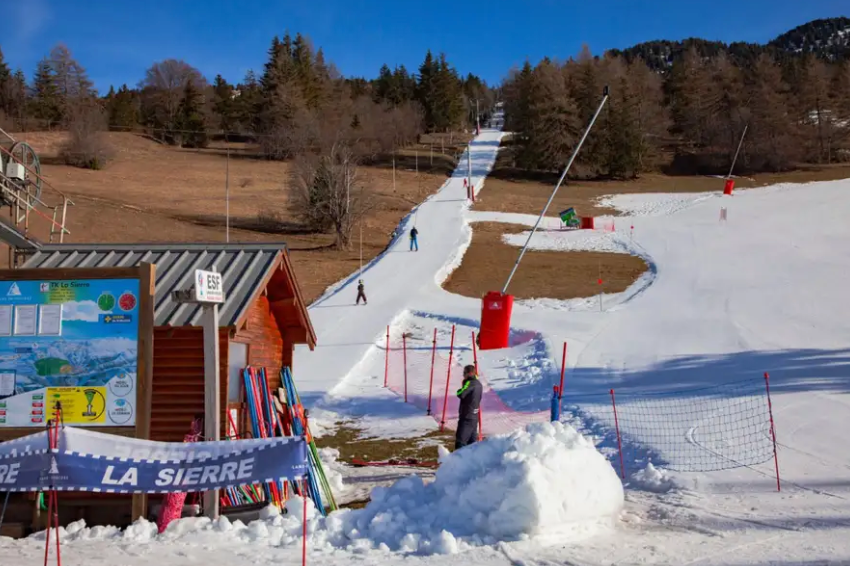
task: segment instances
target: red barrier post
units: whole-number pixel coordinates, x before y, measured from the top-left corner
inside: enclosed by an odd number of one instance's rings
[[[472,332],[472,347],[474,359],[474,364],[476,373],[476,377],[478,374],[478,363],[477,356],[476,339],[476,335],[474,329]]]
[[[476,337],[475,331],[473,329],[472,334],[472,346],[476,376],[478,376],[478,362],[477,358]],[[478,441],[483,440],[483,411],[479,405],[478,422]]]
[[[778,461],[777,443],[776,438],[776,433],[769,387],[769,373],[765,371],[764,375],[770,420],[770,427],[774,450],[774,456],[776,476],[777,486],[777,491],[781,491],[780,482],[780,475]]]
[[[450,352],[448,366],[446,385],[442,415],[440,426],[440,432],[444,431],[445,422],[450,379],[451,372],[451,368],[453,353],[453,349],[455,333],[455,325],[452,326],[452,331],[450,347]]]
[[[432,344],[432,356],[430,372],[429,391],[428,401],[427,408],[427,415],[430,416],[431,414],[432,392],[433,390],[433,385],[434,371],[436,350],[437,338],[437,329],[435,326],[434,330]]]
[[[621,437],[619,429],[617,409],[616,407],[615,394],[614,389],[610,389],[610,393],[611,397],[615,421],[615,427],[617,436],[619,457],[620,459],[621,471],[621,475],[622,479],[625,479],[625,475],[624,462],[622,448]]]
[[[404,374],[404,402],[407,403],[408,401],[408,389],[407,370],[406,347],[406,338],[407,334],[406,332],[402,334],[403,344],[403,352]]]
[[[51,488],[48,494],[48,515],[45,550],[44,566],[47,566],[49,558],[50,536],[51,531],[55,526],[56,532],[56,548],[57,566],[61,566],[61,556],[59,532],[58,499],[57,492]],[[53,422],[48,422],[48,440],[49,448],[51,452],[58,448],[58,441],[59,425],[61,417],[61,406],[57,403]]]
[[[558,406],[559,410],[558,412],[560,415],[561,409],[561,402],[563,394],[564,381],[565,371],[565,366],[567,350],[567,343],[565,340],[563,348],[562,363],[562,368],[560,377],[560,381],[558,397]]]
[[[387,326],[386,337],[385,364],[385,372],[384,387],[388,387],[388,367],[390,347],[390,329],[389,325]]]

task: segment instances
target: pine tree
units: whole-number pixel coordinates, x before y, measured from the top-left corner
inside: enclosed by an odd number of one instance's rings
[[[62,98],[49,60],[43,58],[38,64],[33,79],[30,100],[32,116],[46,123],[48,127],[58,124],[62,117]]]
[[[13,117],[16,123],[17,130],[26,130],[27,104],[28,100],[27,96],[28,92],[25,75],[21,69],[18,69],[9,81],[8,96],[7,100],[9,116]]]
[[[255,110],[255,129],[260,135],[260,145],[265,156],[272,159],[281,159],[291,156],[303,140],[295,140],[297,132],[296,117],[306,106],[303,97],[303,91],[298,83],[296,68],[293,61],[293,43],[288,33],[282,41],[274,37],[269,53],[269,59],[264,68],[264,72],[260,81],[261,91]]]
[[[297,83],[301,90],[301,95],[308,108],[315,109],[320,106],[323,99],[323,94],[320,82],[315,72],[314,65],[314,57],[312,48],[307,38],[298,33],[292,45],[292,62]]]
[[[769,55],[763,54],[758,59],[749,80],[747,87],[750,115],[750,126],[747,136],[746,152],[757,169],[774,171],[787,169],[798,156],[798,149],[794,139],[792,122],[789,111],[788,96],[789,89],[782,79],[781,70]]]
[[[438,127],[437,92],[439,65],[434,59],[429,49],[422,64],[419,68],[419,77],[417,88],[416,97],[423,109],[425,126],[428,131],[435,131]]]
[[[832,95],[832,105],[836,112],[835,122],[838,127],[836,133],[836,151],[843,149],[845,152],[850,151],[850,58],[841,64],[836,70],[833,78],[831,91]]]
[[[527,128],[523,133],[522,140],[523,146],[518,156],[518,166],[528,170],[538,169],[549,170],[562,169],[566,164],[580,134],[578,111],[574,102],[570,97],[562,70],[549,60],[544,59],[532,72],[526,86],[528,90]]]
[[[637,168],[634,174],[639,174],[652,168],[654,159],[659,153],[660,141],[666,134],[670,123],[668,111],[664,104],[663,81],[660,75],[652,71],[642,59],[638,58],[630,63],[627,70],[628,80],[628,91],[631,96],[632,110],[635,126],[640,133],[640,137],[637,149]]]
[[[8,115],[12,115],[11,103],[12,89],[12,75],[10,70],[4,59],[3,51],[0,48],[0,111],[1,111]]]
[[[526,61],[520,71],[514,73],[510,81],[505,85],[504,92],[505,116],[505,126],[507,130],[515,132],[529,132],[529,99],[531,91],[533,69],[529,61]]]
[[[379,71],[378,77],[373,81],[372,86],[373,98],[374,102],[380,104],[389,101],[393,84],[393,74],[388,65],[384,63]]]
[[[461,125],[465,113],[462,92],[462,84],[454,68],[447,62],[445,54],[441,54],[437,66],[437,71],[435,79],[435,92],[434,109],[435,127],[439,130],[448,131],[457,128]]]
[[[831,76],[826,64],[812,55],[808,55],[801,61],[799,79],[792,87],[794,95],[794,108],[800,128],[800,135],[807,153],[808,159],[819,163],[831,161],[834,148],[834,137],[839,125],[834,122],[836,114],[830,91]]]
[[[109,126],[120,130],[129,130],[138,126],[140,117],[139,112],[139,105],[137,93],[128,89],[125,83],[116,93],[112,88],[109,93],[115,93],[109,100],[107,107]]]
[[[207,146],[209,140],[206,131],[206,119],[203,109],[203,94],[191,79],[186,84],[178,112],[177,126],[182,142],[181,146],[195,148]]]
[[[236,110],[234,100],[234,88],[220,74],[215,77],[213,84],[213,111],[217,120],[216,126],[223,131],[228,132],[236,129],[238,121],[236,115]]]
[[[236,125],[235,124],[234,129],[241,132],[248,131],[256,127],[256,122],[255,113],[262,99],[262,92],[261,87],[253,71],[249,69],[241,84],[237,85],[235,89],[238,94],[233,101],[233,113]]]
[[[577,61],[568,70],[571,89],[578,110],[579,120],[582,128],[586,128],[600,104],[604,83],[599,63],[592,55],[588,47],[584,45]],[[577,160],[580,167],[592,176],[596,176],[604,173],[606,166],[608,147],[606,136],[609,129],[606,122],[610,116],[610,109],[601,115],[600,121],[589,134]]]
[[[682,59],[674,64],[668,82],[668,86],[673,122],[673,132],[679,134],[699,148],[707,147],[709,143],[708,121],[716,102],[712,99],[716,91],[713,87],[704,60],[695,47],[691,47]]]

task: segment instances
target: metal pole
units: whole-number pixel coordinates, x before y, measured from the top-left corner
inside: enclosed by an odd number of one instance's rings
[[[220,361],[219,338],[219,310],[217,304],[203,306],[204,373],[205,425],[205,441],[212,442],[220,440],[220,374],[219,367]],[[219,517],[219,494],[218,490],[205,491],[203,500],[205,516],[211,519]]]
[[[471,156],[471,140],[467,148],[467,155],[468,177],[468,186],[469,198],[474,200],[474,190],[472,184],[472,179]]]
[[[502,294],[505,294],[510,283],[520,263],[535,232],[552,202],[556,194],[567,175],[576,157],[604,106],[609,96],[608,87],[606,86],[603,91],[603,97],[597,109],[583,135],[572,154],[548,201],[542,211],[519,255],[511,272],[502,290]]]
[[[226,205],[226,242],[229,243],[230,220],[229,215],[229,157],[230,153],[229,148],[229,144],[226,147],[226,180],[225,193]],[[225,136],[225,142],[227,145],[227,139]]]
[[[748,124],[746,124],[741,137],[728,175],[727,180],[732,177],[733,170],[740,152],[744,139],[748,129]]]
[[[362,217],[359,223],[359,238],[360,272],[360,277],[362,277],[363,267],[363,258],[362,237],[363,233],[362,228]]]
[[[396,181],[395,160],[395,148],[393,148],[392,159],[392,174],[393,192],[397,191],[396,190]]]

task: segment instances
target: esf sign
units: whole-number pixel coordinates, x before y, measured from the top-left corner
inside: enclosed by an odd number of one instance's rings
[[[224,299],[223,278],[221,273],[202,270],[196,270],[195,275],[195,301],[203,303],[223,303]]]

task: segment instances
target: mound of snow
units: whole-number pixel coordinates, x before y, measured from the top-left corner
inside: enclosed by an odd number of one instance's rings
[[[634,473],[630,478],[629,486],[638,489],[655,493],[666,493],[676,488],[677,484],[667,471],[654,467],[652,463],[648,463],[645,468]]]
[[[323,519],[310,504],[307,515],[310,547],[360,552],[371,549],[423,554],[452,554],[472,546],[522,539],[539,535],[558,535],[559,542],[568,543],[611,528],[624,503],[623,487],[612,467],[588,440],[571,427],[561,423],[541,423],[507,435],[491,437],[444,458],[433,482],[426,485],[416,474],[403,479],[388,488],[374,488],[371,502],[363,509],[338,511]],[[70,543],[95,539],[174,542],[193,544],[228,544],[235,542],[277,547],[299,544],[302,530],[302,500],[294,496],[286,505],[285,515],[268,509],[260,519],[247,525],[222,517],[214,521],[202,517],[174,520],[164,534],[156,536],[156,525],[140,519],[124,532],[112,527],[86,528],[82,521],[63,529],[62,540]]]
[[[419,542],[446,542],[450,537],[472,543],[489,543],[521,539],[528,536],[556,533],[567,537],[571,534],[584,536],[610,524],[623,505],[623,488],[613,469],[592,443],[567,424],[540,423],[507,435],[495,436],[453,454],[445,460],[437,472],[434,482],[426,485],[417,476],[411,476],[389,488],[373,492],[372,501],[366,508],[351,513],[342,520],[376,543],[382,542],[395,550],[412,544],[411,535]],[[420,545],[418,551],[429,551],[428,545]]]

